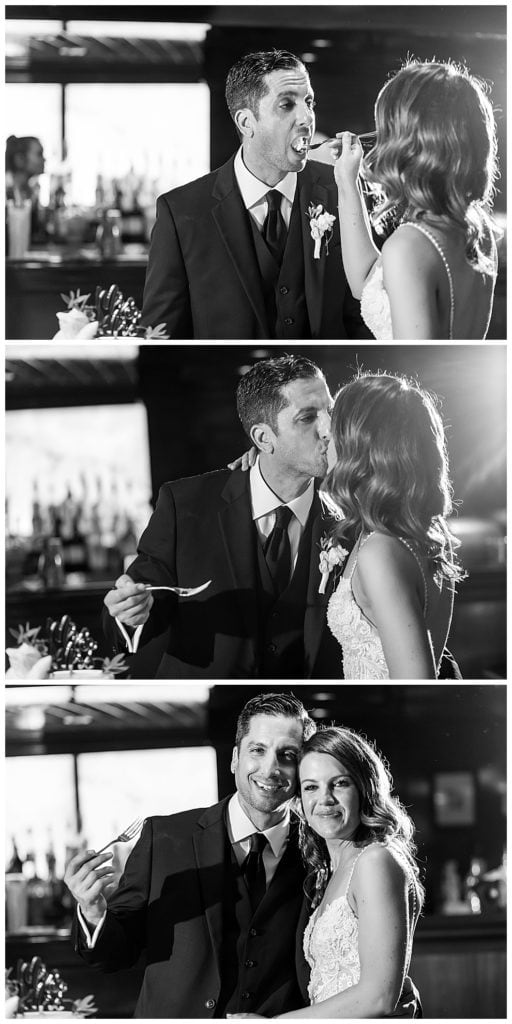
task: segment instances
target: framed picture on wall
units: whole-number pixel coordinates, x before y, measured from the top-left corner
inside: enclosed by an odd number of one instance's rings
[[[434,815],[436,823],[441,826],[467,826],[475,824],[475,780],[473,774],[469,772],[445,772],[435,774],[433,778],[433,793]]]

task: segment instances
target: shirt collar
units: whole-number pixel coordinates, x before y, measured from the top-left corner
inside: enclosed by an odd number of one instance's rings
[[[269,186],[260,180],[248,170],[243,160],[241,146],[235,157],[234,166],[235,174],[245,207],[248,209],[262,202],[269,190]],[[297,182],[297,172],[288,172],[285,176],[274,188],[287,198],[289,202],[293,205]]]
[[[261,473],[258,456],[255,464],[250,471],[250,484],[252,511],[253,520],[256,520],[275,511],[282,503],[265,481]],[[301,526],[305,526],[310,512],[314,494],[314,480],[311,479],[305,491],[296,498],[286,503],[300,522]]]
[[[228,804],[227,814],[233,843],[242,842],[258,831],[242,809],[237,792],[231,798]],[[290,826],[290,812],[288,808],[283,819],[273,826],[263,831],[275,856],[279,857],[288,839]]]

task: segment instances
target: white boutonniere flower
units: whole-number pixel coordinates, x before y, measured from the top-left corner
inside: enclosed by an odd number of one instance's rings
[[[332,571],[341,567],[348,555],[348,550],[342,547],[340,544],[333,541],[332,537],[322,536],[320,543],[319,569],[321,574],[321,580],[318,593],[324,595],[329,577]]]
[[[328,256],[328,248],[332,235],[332,227],[335,221],[335,216],[325,211],[321,204],[316,205],[310,204],[307,213],[310,220],[310,232],[315,244],[314,247],[314,259],[320,259],[322,241],[325,237],[325,252]]]

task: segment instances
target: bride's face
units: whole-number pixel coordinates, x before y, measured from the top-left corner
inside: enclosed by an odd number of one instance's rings
[[[343,764],[330,755],[322,753],[312,752],[303,757],[300,767],[300,792],[305,816],[308,823],[315,832],[326,840],[351,839],[360,823],[360,805],[359,794],[354,782]]]

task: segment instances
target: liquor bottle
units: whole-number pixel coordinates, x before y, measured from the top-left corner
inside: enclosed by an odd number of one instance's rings
[[[12,853],[6,867],[6,874],[23,874],[23,862],[20,856],[17,845],[15,836],[11,836],[12,848]]]
[[[89,526],[86,535],[87,554],[89,571],[97,578],[107,579],[107,563],[106,550],[103,541],[103,527],[102,523],[103,503],[103,486],[101,477],[96,477],[96,500],[92,503],[90,511]]]
[[[464,881],[464,897],[471,913],[477,914],[481,913],[481,902],[480,895],[478,890],[482,881],[482,874],[485,869],[485,862],[480,858],[476,857],[472,857],[470,863],[470,867]]]

